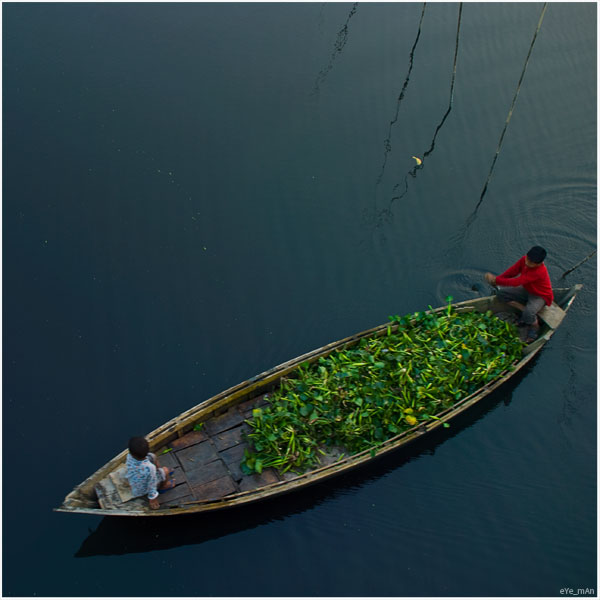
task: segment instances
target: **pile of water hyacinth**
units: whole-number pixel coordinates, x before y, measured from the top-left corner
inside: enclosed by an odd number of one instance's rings
[[[364,338],[354,346],[336,350],[312,363],[304,363],[282,380],[279,389],[268,395],[268,405],[254,410],[246,437],[252,449],[246,451],[241,467],[245,473],[261,473],[264,468],[273,467],[283,473],[287,471],[302,472],[319,464],[319,458],[332,448],[342,448],[348,455],[375,448],[382,442],[431,419],[483,385],[504,373],[521,355],[523,346],[514,325],[496,318],[491,312],[454,312],[448,297],[448,306],[441,312],[422,312],[402,317],[394,316],[383,335]]]

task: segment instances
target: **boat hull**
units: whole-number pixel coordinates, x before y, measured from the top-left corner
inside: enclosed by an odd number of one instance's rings
[[[348,471],[404,446],[447,423],[486,397],[525,367],[552,337],[581,287],[581,285],[555,290],[555,304],[547,309],[538,339],[524,348],[523,356],[508,370],[473,393],[457,402],[450,408],[436,415],[437,418],[422,423],[382,443],[375,450],[368,450],[333,461],[299,475],[263,477],[257,486],[246,489],[236,483],[225,490],[225,495],[216,498],[186,497],[163,502],[158,510],[150,510],[145,501],[133,501],[115,508],[104,508],[98,505],[96,490],[99,483],[107,478],[124,464],[128,450],[123,451],[74,489],[56,511],[109,516],[161,516],[197,513],[243,505],[294,491]],[[187,439],[195,443],[202,434],[193,432],[197,423],[211,424],[219,420],[227,422],[227,415],[239,411],[236,426],[240,427],[244,414],[240,407],[251,407],[256,400],[276,387],[281,379],[305,362],[313,362],[337,349],[357,344],[362,338],[385,334],[390,324],[385,323],[297,357],[218,394],[179,415],[153,431],[146,436],[153,451],[178,446],[186,449]],[[476,310],[482,312],[489,310],[497,312],[511,309],[499,302],[494,295],[453,304],[456,311]],[[442,311],[446,307],[440,307],[433,312]],[[214,445],[215,439],[209,441]]]

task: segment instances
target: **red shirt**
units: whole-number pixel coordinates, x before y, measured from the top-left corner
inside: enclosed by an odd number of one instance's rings
[[[525,262],[525,256],[523,256],[512,266],[503,273],[496,277],[496,284],[502,286],[516,287],[517,286],[523,286],[527,292],[539,296],[544,299],[547,305],[551,305],[553,300],[553,293],[551,284],[547,269],[543,263],[533,268],[527,266]]]

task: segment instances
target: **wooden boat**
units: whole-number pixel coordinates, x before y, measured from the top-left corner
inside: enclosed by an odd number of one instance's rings
[[[370,450],[347,456],[332,452],[324,456],[317,468],[298,475],[288,471],[281,476],[275,469],[266,469],[260,474],[245,475],[240,468],[245,445],[241,435],[249,426],[244,422],[251,416],[253,408],[266,404],[265,394],[278,387],[281,378],[289,374],[302,363],[315,361],[335,350],[357,344],[361,338],[385,334],[389,322],[335,342],[291,360],[210,398],[176,417],[147,435],[151,451],[155,452],[161,465],[170,467],[175,471],[176,487],[159,495],[160,509],[150,509],[146,498],[133,498],[123,475],[127,450],[123,451],[70,492],[56,511],[110,516],[156,516],[189,514],[237,506],[293,491],[354,468],[374,458]],[[385,441],[375,452],[375,458],[407,444],[413,440],[439,427],[478,402],[522,369],[545,345],[561,322],[582,286],[576,285],[570,288],[555,289],[555,302],[540,312],[542,323],[538,339],[524,347],[522,358],[514,362],[513,370],[507,370],[470,395],[459,400],[450,408],[438,414],[436,419],[419,423],[412,428]],[[495,295],[453,304],[457,311],[491,311],[495,313],[516,312],[512,308],[498,300]],[[442,311],[447,307],[441,307],[433,312]]]

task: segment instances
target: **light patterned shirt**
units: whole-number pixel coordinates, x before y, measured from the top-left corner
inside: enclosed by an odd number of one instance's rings
[[[157,476],[157,471],[156,467],[147,455],[143,460],[138,460],[128,453],[126,460],[127,471],[126,476],[131,486],[133,496],[136,497],[146,495],[150,501],[158,496],[157,485],[158,485]]]

